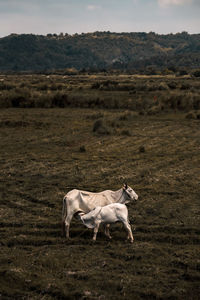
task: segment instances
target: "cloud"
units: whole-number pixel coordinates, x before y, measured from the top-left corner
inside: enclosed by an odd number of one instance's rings
[[[100,8],[100,6],[96,5],[88,5],[87,8],[88,11],[92,11],[96,10]]]
[[[194,1],[192,0],[158,0],[158,2],[159,6],[164,7],[164,8],[170,6],[179,6],[187,4],[190,4]]]

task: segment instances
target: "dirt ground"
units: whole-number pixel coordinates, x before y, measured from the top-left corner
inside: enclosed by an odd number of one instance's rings
[[[100,110],[81,108],[63,108],[41,109],[10,108],[0,110],[0,262],[0,299],[182,299],[199,299],[200,291],[200,171],[200,125],[199,120],[185,118],[185,113],[142,115],[122,110]],[[105,189],[118,190],[125,181],[140,195],[138,201],[128,205],[130,220],[135,240],[133,245],[126,241],[126,234],[121,224],[111,225],[112,240],[108,240],[100,230],[96,243],[92,242],[92,232],[76,220],[72,222],[70,233],[71,237],[69,241],[61,236],[61,216],[63,196],[71,189],[75,188],[99,192]],[[93,132],[95,121],[100,118],[103,130]]]

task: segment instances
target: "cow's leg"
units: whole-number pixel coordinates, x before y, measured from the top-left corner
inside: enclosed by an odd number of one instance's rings
[[[73,215],[74,214],[71,214],[67,216],[65,220],[65,230],[66,238],[69,238],[69,233],[70,223],[72,219]]]
[[[110,240],[112,238],[109,231],[110,224],[105,224],[107,225],[104,225],[105,230],[105,234]]]
[[[134,238],[133,237],[131,228],[130,224],[126,221],[127,222],[123,222],[125,228],[128,233],[128,234],[127,238],[130,239],[131,243],[133,243]]]
[[[98,231],[100,223],[99,222],[95,224],[94,230],[93,241],[96,241],[96,238]]]
[[[62,236],[64,237],[66,234],[65,225],[65,221],[62,221]]]

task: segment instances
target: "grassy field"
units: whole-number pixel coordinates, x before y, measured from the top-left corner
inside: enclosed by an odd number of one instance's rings
[[[147,112],[153,107],[138,108],[83,107],[67,104],[62,108],[22,108],[1,108],[0,113],[0,218],[0,299],[182,299],[199,299],[200,291],[200,175],[199,171],[200,161],[200,125],[197,110],[187,117],[190,109],[177,109],[169,106],[153,114]],[[125,181],[140,195],[137,203],[128,205],[130,219],[135,239],[133,245],[125,241],[126,233],[120,223],[111,226],[112,240],[108,240],[100,230],[96,243],[92,242],[92,230],[85,228],[79,221],[73,220],[71,227],[71,237],[68,241],[61,236],[61,216],[63,196],[74,187],[97,192],[106,189],[118,190]],[[87,98],[89,93],[102,93],[99,89],[80,87],[68,92]],[[113,96],[119,92],[105,91],[103,88],[102,92]],[[24,79],[15,83],[22,86],[28,79]],[[199,83],[195,81],[194,93],[197,93]],[[11,98],[12,88],[1,92],[9,94]],[[145,91],[146,95],[153,98],[151,92]],[[150,79],[143,78],[143,85]],[[163,96],[170,91],[162,90]],[[7,78],[13,85],[13,78]],[[124,100],[127,94],[121,94]],[[129,91],[123,92],[133,96]]]

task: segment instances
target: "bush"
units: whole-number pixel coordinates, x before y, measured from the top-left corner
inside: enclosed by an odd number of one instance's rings
[[[197,119],[200,120],[200,111],[197,111],[196,114]]]
[[[139,152],[142,153],[146,152],[145,151],[145,147],[144,146],[140,146],[139,148]]]
[[[53,97],[52,102],[52,106],[55,107],[62,107],[62,108],[67,106],[69,103],[68,99],[68,95],[66,94],[60,93],[56,93]]]
[[[196,113],[193,111],[191,111],[187,113],[186,116],[187,119],[196,119]]]
[[[200,109],[200,98],[199,94],[197,94],[193,96],[193,108],[196,110]]]
[[[170,82],[167,84],[170,89],[176,89],[177,88],[177,84],[176,83],[172,81],[173,82]]]
[[[152,107],[148,109],[147,114],[150,115],[154,115],[160,113],[161,109],[162,108],[158,105],[154,105],[156,106],[152,106]]]
[[[102,119],[98,119],[98,120],[94,122],[93,127],[93,132],[96,132],[99,128],[103,126],[103,120]]]
[[[161,82],[159,86],[158,85],[158,90],[164,90],[162,91],[167,90],[169,89],[169,87],[165,82]]]
[[[133,113],[129,112],[131,111],[127,111],[123,113],[119,116],[119,120],[122,121],[129,120],[133,117]]]
[[[86,149],[84,145],[82,145],[83,146],[80,146],[79,150],[81,151],[79,152],[83,152],[81,153],[86,152]]]
[[[188,119],[195,119],[200,120],[200,111],[191,111],[187,113],[185,117]]]
[[[188,72],[185,70],[183,69],[179,71],[179,75],[182,76],[188,75]]]
[[[46,83],[42,83],[37,85],[37,90],[40,91],[44,91],[48,90],[48,85]]]
[[[199,70],[196,70],[191,74],[195,77],[200,77],[200,68]]]
[[[28,90],[24,89],[18,90],[16,89],[15,91],[11,92],[10,91],[9,98],[12,104],[12,107],[21,107],[21,108],[25,107],[29,107],[29,103],[31,96],[30,92]]]
[[[91,85],[91,89],[99,89],[101,85],[99,82],[96,82]]]
[[[99,119],[104,117],[104,114],[102,112],[98,112],[87,116],[87,120],[88,119],[94,120]]]
[[[0,108],[7,108],[12,107],[12,104],[10,99],[4,97],[2,98],[1,96],[0,101]]]
[[[121,131],[121,135],[130,136],[131,136],[131,132],[127,129],[124,129]]]
[[[180,88],[182,90],[189,90],[191,88],[190,84],[186,83],[183,83]]]
[[[32,101],[32,102],[34,106],[32,107],[39,108],[51,108],[52,106],[52,97],[46,94],[33,94]]]
[[[1,91],[5,90],[9,91],[15,88],[15,86],[8,83],[6,83],[2,81],[1,83],[0,81],[0,89]]]
[[[104,135],[104,134],[107,135],[111,133],[110,129],[108,127],[102,119],[98,119],[100,120],[96,120],[93,125],[93,132],[97,132],[96,133]]]

